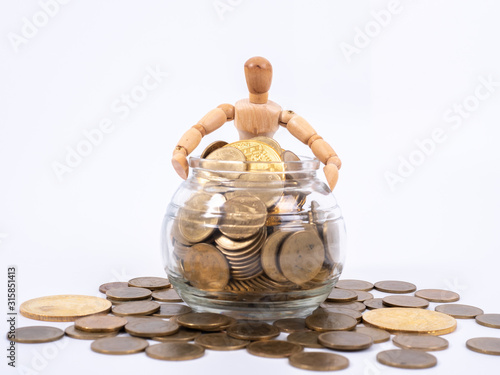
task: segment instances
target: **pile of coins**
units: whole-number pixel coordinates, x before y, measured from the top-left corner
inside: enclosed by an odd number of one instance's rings
[[[222,314],[192,312],[188,306],[174,303],[158,303],[163,300],[179,300],[166,278],[145,277],[132,279],[127,283],[106,283],[98,288],[108,299],[89,296],[50,296],[24,302],[20,308],[21,314],[29,318],[48,321],[75,321],[64,331],[56,327],[40,326],[16,328],[14,341],[20,343],[40,343],[58,340],[65,335],[76,339],[93,340],[89,348],[95,352],[105,354],[130,354],[144,352],[151,358],[170,361],[190,360],[203,357],[205,350],[229,351],[244,349],[251,355],[269,358],[288,358],[291,365],[298,368],[316,371],[331,371],[347,368],[351,362],[346,356],[349,352],[366,350],[374,345],[392,340],[396,348],[379,351],[376,357],[378,362],[388,366],[412,369],[430,368],[438,364],[436,356],[428,353],[448,349],[448,340],[439,336],[451,333],[457,328],[457,319],[475,319],[477,323],[487,327],[500,329],[500,314],[485,314],[478,307],[453,303],[459,300],[459,295],[450,291],[435,289],[416,290],[415,284],[399,281],[384,281],[374,284],[359,280],[341,280],[320,307],[306,318],[289,318],[276,320],[272,324],[260,321],[239,321]],[[475,337],[464,343],[468,349],[483,354],[500,355],[500,337]],[[408,304],[405,298],[401,303],[393,301],[395,296],[421,299],[439,304],[433,311],[423,307],[400,307]],[[383,297],[380,306],[374,307],[372,288],[379,292],[392,294]],[[137,288],[149,291],[152,299],[137,300]],[[278,339],[282,335],[286,335],[286,339]]]
[[[336,264],[331,253],[338,240],[335,229],[330,228],[328,221],[320,217],[318,202],[312,200],[306,211],[307,189],[301,187],[299,172],[293,165],[301,160],[293,152],[285,150],[272,138],[258,137],[228,144],[222,140],[212,143],[201,154],[200,167],[196,175],[203,189],[194,193],[178,211],[172,223],[170,239],[173,250],[173,268],[190,286],[206,291],[245,292],[286,291],[316,288],[333,277]],[[280,298],[279,294],[270,293],[265,298]]]

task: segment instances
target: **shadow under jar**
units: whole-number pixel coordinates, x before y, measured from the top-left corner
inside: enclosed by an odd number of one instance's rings
[[[304,157],[299,161],[276,162],[216,161],[192,157],[189,161],[192,173],[190,178],[181,184],[168,206],[162,229],[162,250],[164,267],[170,281],[180,296],[194,311],[223,313],[239,319],[273,320],[288,317],[300,317],[308,315],[324,301],[337,281],[342,271],[344,260],[345,227],[341,212],[331,191],[317,176],[320,161]]]

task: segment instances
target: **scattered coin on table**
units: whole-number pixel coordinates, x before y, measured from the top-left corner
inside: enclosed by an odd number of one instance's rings
[[[136,301],[132,302],[128,302],[112,307],[112,313],[118,316],[141,315],[149,315],[159,311],[160,307],[159,303],[152,301]]]
[[[288,341],[274,340],[263,340],[259,341],[255,341],[251,343],[246,347],[248,352],[253,355],[262,357],[273,358],[283,358],[288,357],[303,350],[302,346]]]
[[[196,359],[202,357],[204,354],[205,349],[201,346],[196,344],[181,342],[168,342],[166,343],[155,344],[146,348],[146,353],[149,357],[162,360],[175,361],[180,361]]]
[[[349,366],[349,360],[345,357],[337,354],[322,352],[300,352],[289,356],[289,363],[293,366],[301,369],[315,371],[335,371],[344,369]]]
[[[155,277],[137,277],[139,278],[134,278],[128,281],[128,286],[132,287],[136,287],[145,288],[151,290],[155,290],[169,288],[172,286],[167,278]]]
[[[28,326],[14,329],[14,333],[12,337],[7,336],[10,340],[19,343],[43,343],[55,341],[61,339],[64,335],[64,331],[60,329],[55,327],[43,326]]]
[[[335,285],[336,288],[352,290],[363,291],[368,291],[372,290],[374,286],[372,283],[365,281],[359,280],[346,279],[342,280],[339,280]]]
[[[118,335],[119,331],[107,332],[89,332],[76,329],[74,325],[71,325],[65,329],[65,334],[69,337],[76,339],[85,340],[95,340],[99,338],[108,337],[113,337],[117,335]]]
[[[481,309],[473,306],[461,304],[442,304],[444,305],[439,305],[435,307],[435,311],[437,311],[451,316],[457,319],[472,319],[479,315],[483,314],[485,312]]]
[[[430,303],[426,300],[418,297],[403,295],[389,295],[382,299],[383,304],[390,307],[397,307],[418,308],[427,308]]]
[[[241,322],[233,325],[229,327],[226,331],[228,335],[234,338],[253,341],[258,340],[269,340],[275,337],[279,336],[280,332],[278,328],[272,325],[262,322],[248,321],[250,322]]]
[[[109,315],[102,315],[93,315],[77,319],[74,324],[76,329],[89,332],[98,333],[102,333],[118,331],[122,328],[127,324],[127,320],[125,318]]]
[[[287,341],[289,341],[300,345],[304,347],[311,348],[324,348],[318,341],[318,336],[322,333],[315,331],[309,331],[307,332],[298,332],[290,333],[287,337]]]
[[[437,360],[435,356],[420,350],[400,349],[395,349],[393,350],[387,350],[378,353],[376,357],[378,362],[388,366],[409,369],[423,369],[436,366]]]
[[[237,339],[229,336],[225,333],[219,332],[217,333],[207,333],[199,336],[195,338],[195,343],[202,346],[207,349],[222,351],[236,350],[244,348],[251,342],[246,340]]]
[[[318,342],[325,347],[336,350],[347,351],[354,351],[363,350],[369,348],[373,344],[373,340],[371,336],[359,332],[349,331],[333,331],[320,334],[318,338]]]
[[[374,284],[374,288],[382,292],[391,293],[410,293],[416,291],[416,286],[413,284],[408,282],[391,280],[385,281],[379,281]]]
[[[171,288],[168,289],[156,290],[152,292],[152,296],[154,300],[162,302],[183,302],[183,301],[175,290]]]
[[[148,341],[144,339],[135,337],[120,337],[111,337],[101,338],[94,341],[91,345],[91,349],[96,352],[104,354],[119,355],[132,354],[140,352],[145,350],[149,345]]]
[[[481,325],[492,328],[500,328],[500,314],[480,314],[475,317],[476,322]]]
[[[471,350],[479,353],[493,355],[500,355],[500,337],[478,337],[470,339],[466,342],[466,347]]]
[[[418,297],[423,298],[431,302],[443,303],[454,302],[458,301],[460,298],[459,294],[451,291],[439,289],[423,289],[415,292],[415,296]]]

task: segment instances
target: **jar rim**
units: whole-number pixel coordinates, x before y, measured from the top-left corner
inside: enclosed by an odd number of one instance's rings
[[[320,165],[319,159],[312,157],[299,155],[300,161],[243,161],[221,160],[214,160],[202,158],[199,156],[189,156],[189,165],[191,168],[198,169],[211,170],[203,166],[203,161],[217,161],[217,163],[222,163],[225,167],[225,172],[230,171],[237,171],[241,173],[240,165],[245,165],[247,166],[246,170],[249,171],[253,169],[252,166],[258,165],[263,166],[268,165],[283,164],[284,168],[284,172],[290,171],[291,172],[311,172],[319,169]],[[266,172],[266,168],[262,168],[262,172]]]

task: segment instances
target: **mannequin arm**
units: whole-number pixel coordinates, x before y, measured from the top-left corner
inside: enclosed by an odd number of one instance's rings
[[[184,179],[188,178],[189,170],[189,165],[186,157],[197,147],[204,136],[218,129],[226,122],[234,119],[234,107],[230,104],[222,104],[210,111],[184,134],[179,141],[173,152],[172,161],[172,165],[179,176]]]
[[[331,146],[320,136],[316,132],[312,126],[303,118],[292,111],[282,111],[280,117],[280,125],[284,126],[292,135],[302,142],[310,147],[313,153],[325,166],[323,170],[326,178],[331,190],[333,190],[338,180],[338,171],[341,166],[341,162],[338,156]]]

